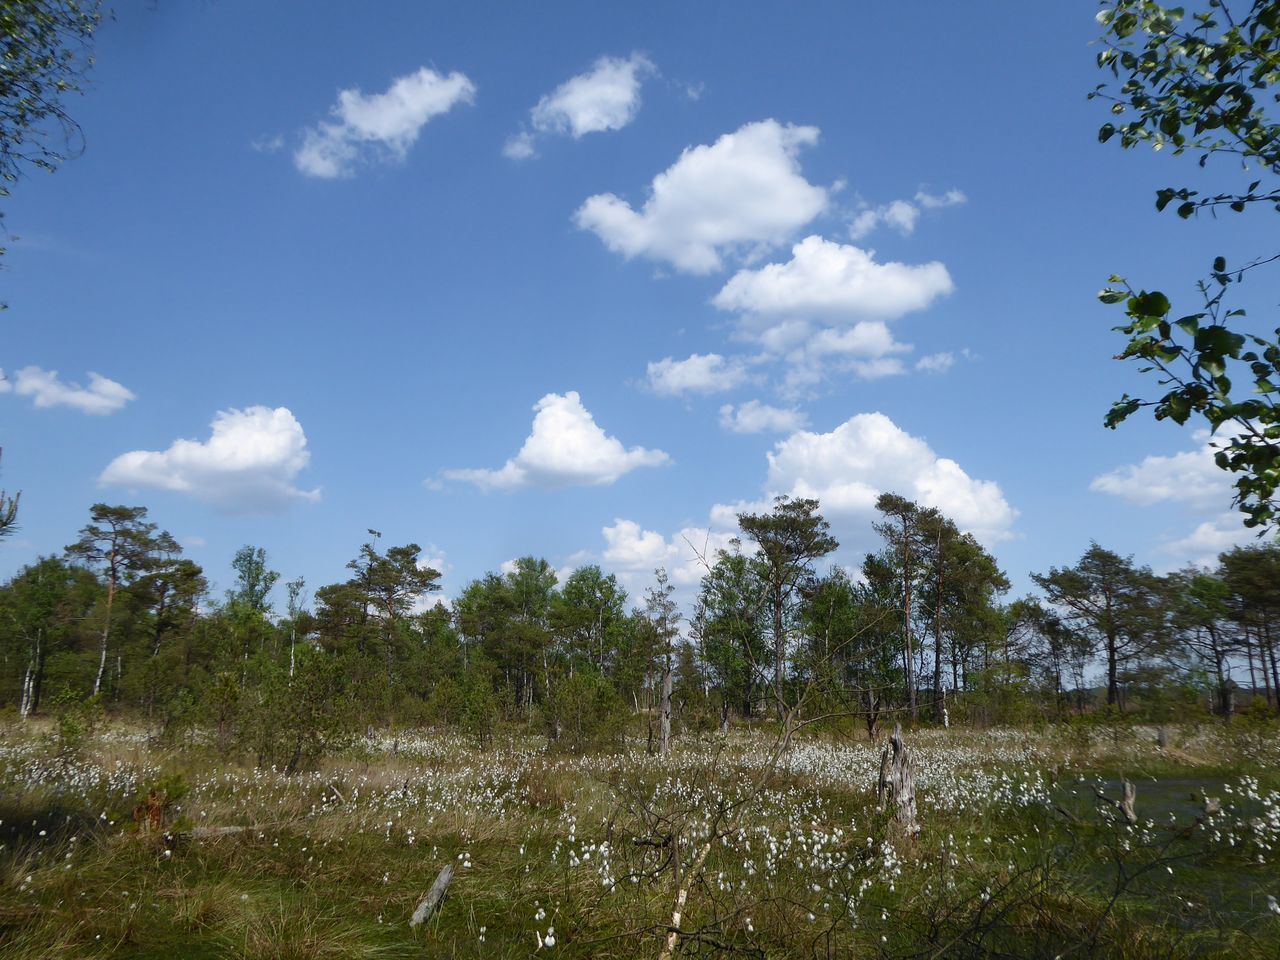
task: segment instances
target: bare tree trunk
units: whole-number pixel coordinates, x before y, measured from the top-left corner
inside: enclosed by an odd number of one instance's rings
[[[116,580],[113,572],[108,587],[105,621],[101,637],[100,648],[100,660],[92,695],[97,696],[100,691],[106,663],[111,616],[116,588]]]
[[[911,587],[910,544],[907,520],[904,514],[902,522],[903,530],[903,574],[904,596],[904,616],[903,629],[905,661],[906,661],[908,702],[912,719],[918,719],[918,711],[916,693],[916,681],[914,673],[914,656],[911,633],[911,619],[912,597]]]
[[[1265,637],[1260,631],[1257,637],[1258,660],[1263,683],[1264,694],[1268,705],[1273,705],[1273,689],[1268,669],[1266,644]]]
[[[32,711],[33,678],[34,674],[33,667],[29,664],[25,672],[23,682],[20,709],[20,717],[24,719],[29,716]]]
[[[785,638],[784,634],[782,584],[776,584],[774,590],[774,599],[775,663],[774,686],[776,709],[778,718],[781,722],[785,715],[785,706],[783,692],[783,674]]]
[[[673,681],[669,655],[664,666],[662,678],[662,693],[660,713],[660,752],[663,756],[670,754],[671,723],[672,717],[672,700],[671,700]]]
[[[1267,650],[1270,661],[1272,677],[1271,688],[1275,695],[1275,706],[1280,710],[1280,671],[1278,667],[1274,640],[1271,635],[1269,626],[1264,627],[1267,645]]]
[[[1250,678],[1250,697],[1252,697],[1257,688],[1257,682],[1254,662],[1253,647],[1250,630],[1246,624],[1243,634],[1243,639]]]
[[[945,706],[942,702],[942,681],[941,677],[942,659],[942,637],[941,633],[943,598],[943,593],[945,582],[945,566],[943,554],[942,532],[940,527],[937,539],[936,552],[938,568],[934,617],[934,648],[933,681],[932,687],[935,713],[941,714],[945,712]]]
[[[659,960],[670,960],[678,946],[680,934],[679,929],[685,905],[687,901],[690,884],[696,880],[709,855],[714,842],[712,838],[704,843],[690,868],[684,874],[686,882],[679,886],[664,948],[659,956]]]

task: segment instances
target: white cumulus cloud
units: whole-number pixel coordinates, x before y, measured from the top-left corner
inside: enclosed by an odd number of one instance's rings
[[[524,160],[536,156],[535,138],[528,130],[522,130],[508,138],[502,149],[503,155],[513,160]]]
[[[0,393],[13,393],[18,396],[31,398],[36,408],[67,406],[95,416],[110,414],[136,398],[134,393],[119,383],[93,372],[88,372],[88,386],[62,381],[57,371],[47,371],[37,366],[27,366],[16,371],[12,382],[0,371]]]
[[[341,90],[330,112],[332,119],[321,122],[305,131],[302,143],[294,154],[295,167],[305,175],[326,179],[351,176],[360,162],[402,161],[428,121],[447,112],[457,104],[473,102],[476,88],[469,78],[457,71],[443,75],[423,66],[417,71],[395,79],[385,92],[365,95],[357,88]]]
[[[1198,566],[1214,566],[1219,553],[1255,540],[1257,532],[1243,526],[1242,515],[1230,509],[1235,495],[1234,475],[1218,467],[1214,459],[1215,451],[1225,445],[1231,431],[1228,427],[1214,436],[1206,430],[1197,430],[1192,435],[1198,446],[1172,455],[1149,455],[1136,464],[1126,465],[1094,478],[1090,485],[1091,490],[1119,497],[1127,503],[1142,507],[1174,503],[1196,526],[1187,536],[1157,544],[1156,549],[1174,565],[1192,563]]]
[[[918,265],[876,261],[872,252],[853,246],[836,243],[815,235],[806,238],[792,248],[792,260],[739,271],[711,301],[718,308],[739,313],[748,326],[765,327],[780,319],[808,319],[835,325],[867,320],[892,320],[929,306],[936,299],[953,291],[953,283],[945,265],[936,261]]]
[[[954,461],[940,456],[923,440],[907,433],[881,413],[857,414],[828,433],[797,431],[777,443],[768,457],[768,471],[759,499],[712,504],[705,525],[686,525],[668,536],[630,519],[619,518],[602,530],[605,541],[602,563],[618,574],[634,594],[650,582],[653,568],[664,566],[686,600],[687,589],[698,583],[718,549],[728,549],[733,538],[743,539],[738,524],[739,513],[771,513],[777,495],[819,500],[819,512],[827,519],[842,547],[832,560],[857,568],[864,553],[880,548],[870,523],[880,517],[874,506],[881,493],[892,492],[937,509],[988,546],[1011,537],[1018,512],[1007,501],[997,482],[974,479]],[[751,542],[744,542],[743,550],[752,550]]]
[[[821,380],[830,368],[868,380],[903,373],[907,369],[897,354],[909,352],[911,347],[896,340],[887,324],[910,312],[922,310],[954,289],[947,267],[936,261],[918,265],[876,261],[873,252],[813,235],[794,245],[790,261],[739,270],[712,300],[716,307],[737,314],[738,335],[760,344],[765,351],[789,364],[784,387],[792,392]]]
[[[908,201],[896,200],[888,204],[873,208],[867,208],[859,211],[851,222],[848,231],[850,239],[857,241],[871,233],[881,224],[891,226],[904,236],[909,235],[913,232],[920,215],[920,209]]]
[[[276,509],[296,499],[318,500],[319,490],[304,491],[295,486],[297,475],[307,466],[310,456],[303,428],[288,408],[251,407],[217,412],[208,441],[177,439],[164,451],[131,451],[114,458],[98,479],[102,485],[155,488],[185,493],[227,509],[249,511]]]
[[[531,432],[518,453],[498,469],[455,469],[444,472],[447,479],[471,483],[484,490],[512,490],[530,487],[555,488],[579,485],[608,485],[636,468],[663,465],[670,460],[666,452],[639,447],[625,448],[619,440],[606,434],[583,405],[577,392],[570,391],[563,395],[547,394],[534,407],[535,414]]]
[[[793,432],[804,428],[807,424],[807,416],[797,408],[781,408],[762,403],[758,400],[751,400],[736,407],[730,403],[720,407],[720,424],[724,429],[737,433],[750,434],[766,432],[781,433]]]
[[[617,518],[613,525],[601,528],[606,546],[601,558],[604,567],[617,575],[632,595],[638,598],[645,587],[653,582],[652,572],[659,567],[665,568],[673,584],[680,588],[689,588],[699,582],[710,564],[714,563],[717,550],[728,549],[730,540],[737,534],[734,530],[692,526],[682,528],[669,539],[656,531],[645,529],[636,521]]]
[[[600,57],[588,72],[574,76],[540,99],[531,112],[531,124],[537,131],[567,134],[577,139],[587,134],[621,129],[633,121],[640,107],[640,90],[643,80],[657,71],[652,62],[640,53],[633,53],[629,58]]]
[[[963,192],[953,189],[941,195],[934,195],[921,190],[916,193],[914,202],[900,199],[875,207],[865,206],[858,211],[850,223],[848,231],[850,239],[859,241],[882,225],[889,226],[904,236],[912,235],[923,210],[933,210],[964,203],[967,198]]]
[[[670,357],[647,364],[648,384],[653,391],[661,395],[673,396],[688,393],[707,393],[721,392],[734,388],[747,380],[748,373],[743,362],[713,353],[709,354],[694,354],[683,360],[678,361]]]
[[[1228,512],[1201,523],[1186,537],[1160,545],[1159,551],[1172,559],[1176,565],[1189,563],[1201,567],[1215,567],[1219,555],[1237,546],[1242,546],[1257,542],[1256,531],[1244,527],[1241,513]]]
[[[914,199],[922,207],[926,209],[936,209],[966,203],[968,198],[962,191],[953,188],[940,195],[930,194],[923,189],[917,192]]]
[[[1181,502],[1197,508],[1221,508],[1230,504],[1234,494],[1231,475],[1217,466],[1214,460],[1215,445],[1202,431],[1196,436],[1204,442],[1195,450],[1185,451],[1169,456],[1147,456],[1140,463],[1123,466],[1095,478],[1090,485],[1091,490],[1117,496],[1134,505],[1148,506],[1164,502]]]
[[[749,255],[784,242],[827,207],[828,191],[807,181],[799,172],[798,151],[817,142],[820,131],[815,127],[784,125],[772,119],[745,125],[733,133],[723,135],[713,144],[687,148],[675,163],[652,181],[649,197],[638,211],[614,193],[595,195],[587,199],[574,216],[578,226],[596,233],[608,248],[629,258],[640,256],[665,262],[686,273],[705,274],[721,269],[724,256]]]
[[[600,57],[588,72],[574,76],[540,99],[530,112],[530,129],[521,129],[504,143],[503,152],[509,159],[522,160],[536,156],[536,134],[563,134],[578,139],[587,134],[621,129],[633,121],[641,105],[640,91],[644,79],[657,72],[654,66],[643,54],[633,53],[629,58]]]
[[[824,515],[846,528],[853,522],[862,525],[876,516],[874,505],[881,492],[893,492],[940,511],[987,545],[1010,537],[1017,512],[1007,501],[997,482],[972,479],[954,460],[938,456],[925,441],[909,434],[880,412],[855,415],[828,433],[798,432],[780,441],[768,456],[769,468],[766,486],[770,493],[819,499]]]
[[[940,352],[920,357],[914,366],[917,370],[934,373],[943,373],[950,369],[955,363],[955,355],[949,352]]]

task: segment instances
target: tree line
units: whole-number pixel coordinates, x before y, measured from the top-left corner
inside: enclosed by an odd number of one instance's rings
[[[663,569],[635,603],[615,576],[592,564],[577,568],[560,583],[549,561],[530,556],[469,583],[449,606],[432,600],[441,579],[415,543],[386,547],[375,530],[347,566],[347,578],[309,591],[301,578],[284,583],[283,609],[274,605],[280,578],[261,547],[245,546],[233,556],[233,586],[215,599],[202,569],[139,507],[93,505],[88,522],[62,555],[38,559],[0,586],[0,709],[22,716],[108,710],[142,719],[161,737],[197,737],[259,763],[297,770],[355,733],[435,724],[454,727],[485,745],[500,728],[536,730],[569,749],[619,740],[630,731],[665,753],[675,732],[766,721],[861,724],[873,736],[883,721],[1008,723],[1104,712],[1157,719],[1191,710],[1230,718],[1247,697],[1257,710],[1280,710],[1276,641],[1280,638],[1280,545],[1260,542],[1222,554],[1216,569],[1189,569],[1162,576],[1094,543],[1076,563],[1031,576],[1043,595],[1008,601],[1009,580],[983,546],[938,510],[886,493],[877,501],[879,546],[854,570],[828,562],[839,546],[814,499],[778,497],[767,511],[739,514],[739,536],[709,558],[690,609],[682,612]]]

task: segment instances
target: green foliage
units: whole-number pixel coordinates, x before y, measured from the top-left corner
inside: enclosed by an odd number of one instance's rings
[[[3,539],[11,534],[16,528],[18,511],[21,491],[11,496],[4,491],[0,489],[0,539]]]
[[[295,676],[289,677],[283,666],[261,661],[252,664],[255,681],[239,704],[238,729],[241,746],[254,757],[258,766],[273,766],[288,774],[313,768],[320,759],[347,744],[357,729],[356,705],[350,689],[347,666],[335,655],[305,647],[297,657]]]
[[[489,746],[492,742],[498,717],[498,706],[493,691],[489,665],[483,662],[473,665],[467,672],[463,681],[461,695],[461,727],[481,748]]]
[[[558,744],[572,751],[581,751],[592,746],[599,746],[616,740],[625,719],[624,708],[612,686],[605,677],[592,668],[579,670],[556,685],[549,707],[549,718],[558,732]]]
[[[1046,574],[1032,574],[1032,578],[1059,612],[1063,620],[1080,637],[1087,640],[1090,652],[1099,654],[1105,659],[1107,670],[1107,704],[1118,708],[1121,697],[1121,673],[1160,652],[1160,643],[1168,637],[1164,630],[1166,601],[1162,583],[1148,568],[1135,566],[1131,557],[1124,558],[1094,542],[1074,567],[1053,568]]]
[[[65,688],[51,701],[57,721],[57,733],[56,737],[57,753],[60,757],[67,758],[76,756],[92,737],[102,722],[104,714],[100,697],[96,696],[84,698],[69,688]]]
[[[264,617],[273,613],[268,596],[281,575],[267,567],[266,549],[245,545],[238,550],[232,559],[232,568],[236,575],[235,585],[227,593],[227,606],[234,608],[239,608]]]
[[[810,727],[847,732],[852,722],[874,736],[882,719],[921,693],[925,720],[981,724],[1040,722],[1091,709],[1092,656],[1105,658],[1116,708],[1150,721],[1211,709],[1225,717],[1250,697],[1230,676],[1246,659],[1260,672],[1252,681],[1277,706],[1275,622],[1280,615],[1280,545],[1260,545],[1224,553],[1219,569],[1158,577],[1095,545],[1078,564],[1042,576],[1050,604],[1025,600],[999,607],[1007,581],[991,556],[938,511],[889,494],[884,549],[865,558],[859,578],[840,566],[819,573],[812,550],[826,548],[817,506],[809,500],[750,526],[774,548],[799,528],[798,549],[779,565],[736,541],[720,552],[702,580],[687,631],[671,585],[660,576],[641,609],[624,612],[625,595],[614,578],[592,565],[573,572],[561,588],[548,561],[530,556],[466,586],[453,604],[420,611],[438,576],[420,565],[419,547],[361,548],[348,580],[318,588],[314,613],[303,607],[301,581],[291,583],[287,619],[266,616],[272,573],[260,548],[240,550],[234,565],[242,575],[229,603],[209,608],[205,575],[136,507],[94,506],[92,522],[68,552],[85,566],[43,558],[0,585],[0,706],[24,719],[50,710],[47,690],[77,691],[58,705],[68,755],[83,747],[95,721],[77,705],[103,679],[92,710],[130,717],[165,745],[212,748],[220,758],[295,771],[313,767],[361,730],[402,730],[426,723],[452,727],[487,748],[502,722],[513,736],[543,733],[568,751],[624,742],[628,715],[656,749],[673,734],[728,729],[737,716],[752,726],[780,692],[794,732]],[[781,662],[776,644],[777,583],[783,582]]]
[[[1236,332],[1227,325],[1244,317],[1244,310],[1227,310],[1223,299],[1229,284],[1240,281],[1248,267],[1229,273],[1222,258],[1217,259],[1210,284],[1199,283],[1204,309],[1171,322],[1172,304],[1160,293],[1135,292],[1121,277],[1111,277],[1113,285],[1099,295],[1104,302],[1124,304],[1129,323],[1114,328],[1129,338],[1118,359],[1141,361],[1143,372],[1155,372],[1165,392],[1156,399],[1144,400],[1124,395],[1105,417],[1105,425],[1113,429],[1141,408],[1150,407],[1157,420],[1168,419],[1183,425],[1194,416],[1205,419],[1216,437],[1215,461],[1220,468],[1239,475],[1235,482],[1235,498],[1249,527],[1267,527],[1278,517],[1277,493],[1280,483],[1280,328],[1272,338]],[[1244,394],[1232,383],[1242,372],[1252,383],[1252,395]]]
[[[773,635],[773,680],[775,708],[780,720],[787,708],[784,690],[786,682],[785,665],[788,631],[800,585],[812,572],[812,563],[838,549],[838,541],[830,535],[830,524],[818,513],[819,503],[815,499],[783,497],[775,497],[772,512],[767,514],[738,514],[738,524],[745,538],[755,543],[761,559],[761,579],[767,588],[765,592]]]
[[[759,564],[741,552],[739,541],[733,541],[730,550],[718,550],[714,564],[701,581],[695,629],[701,648],[701,655],[711,678],[719,690],[725,715],[731,709],[744,718],[752,716],[761,679],[762,665],[768,660],[766,595]]]
[[[9,186],[28,168],[53,172],[69,151],[79,148],[79,127],[64,109],[66,95],[80,92],[92,60],[89,46],[101,19],[101,0],[0,0],[0,198],[9,196]],[[16,514],[18,498],[7,499],[0,493],[0,522],[7,517],[11,525]],[[0,523],[1,536],[8,524]]]
[[[1171,145],[1173,154],[1195,151],[1203,168],[1214,154],[1230,154],[1268,174],[1280,173],[1280,121],[1272,115],[1280,73],[1280,3],[1255,1],[1244,15],[1233,15],[1223,0],[1211,0],[1206,10],[1188,15],[1183,7],[1166,8],[1148,0],[1117,0],[1105,4],[1098,18],[1105,30],[1097,64],[1122,82],[1118,90],[1100,84],[1090,96],[1110,101],[1115,121],[1103,125],[1098,136],[1103,143],[1115,137],[1125,149],[1145,142],[1158,150]],[[1203,418],[1220,439],[1215,457],[1218,467],[1236,474],[1236,502],[1249,527],[1266,527],[1277,521],[1280,484],[1280,327],[1273,334],[1239,328],[1246,314],[1223,303],[1230,284],[1241,282],[1248,271],[1280,259],[1276,254],[1229,269],[1224,257],[1215,258],[1208,280],[1199,283],[1203,309],[1177,318],[1165,293],[1136,289],[1116,275],[1098,296],[1105,304],[1123,304],[1129,322],[1115,329],[1129,339],[1117,359],[1138,361],[1144,373],[1154,373],[1165,392],[1155,400],[1124,396],[1114,403],[1104,422],[1112,429],[1142,408],[1151,408],[1156,418],[1185,423],[1193,416]],[[1255,179],[1242,189],[1207,195],[1181,186],[1156,191],[1157,211],[1174,204],[1180,218],[1224,206],[1238,213],[1259,202],[1280,212],[1280,190]],[[1236,385],[1241,373],[1252,384],[1249,394]]]
[[[87,47],[101,20],[101,3],[72,0],[5,0],[0,6],[0,60],[5,65],[0,72],[0,181],[14,182],[25,165],[52,171],[64,156],[50,146],[48,124],[60,128],[65,141],[70,142],[79,130],[63,108],[64,95],[80,91],[85,72],[92,62]]]

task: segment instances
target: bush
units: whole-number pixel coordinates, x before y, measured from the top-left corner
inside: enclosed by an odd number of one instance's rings
[[[481,748],[489,746],[492,742],[498,714],[498,704],[493,692],[488,670],[479,665],[473,665],[467,672],[464,678],[461,697],[461,724],[465,732],[473,738]]]
[[[103,710],[100,696],[82,698],[67,686],[51,701],[58,721],[57,740],[57,753],[64,758],[76,755],[92,736],[103,720]]]
[[[239,746],[253,755],[258,766],[278,766],[287,774],[313,768],[323,756],[346,745],[351,740],[358,723],[356,706],[348,688],[347,674],[341,659],[330,653],[306,648],[299,650],[293,678],[285,668],[261,659],[251,664],[250,674],[257,682],[241,696],[237,728]]]
[[[559,742],[568,749],[579,751],[591,745],[598,745],[616,738],[624,720],[624,709],[611,683],[594,669],[582,669],[561,681],[556,687],[548,707],[548,717]]]

